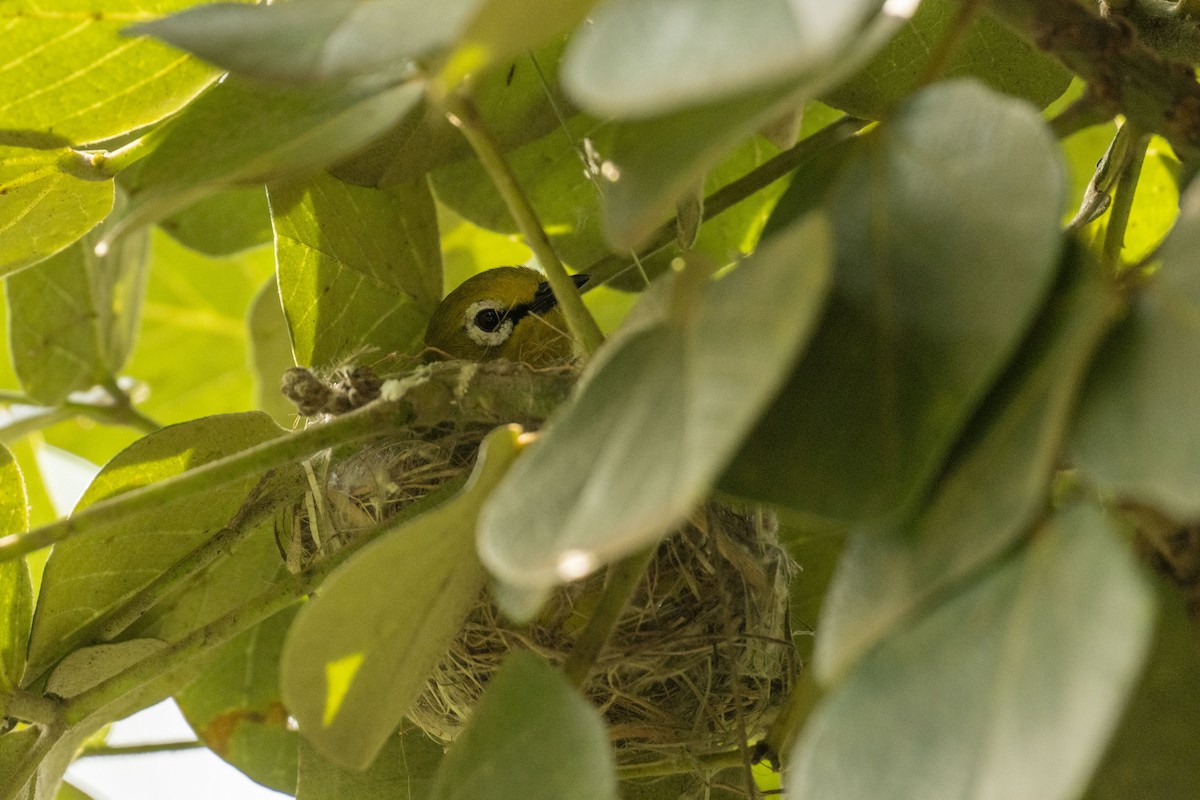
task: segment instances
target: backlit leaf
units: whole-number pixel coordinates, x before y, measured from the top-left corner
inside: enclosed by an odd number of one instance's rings
[[[20,683],[24,670],[31,622],[33,598],[29,570],[25,560],[19,558],[0,562],[0,679],[0,698]],[[0,444],[0,538],[22,533],[28,528],[26,493],[22,474],[12,454]]]

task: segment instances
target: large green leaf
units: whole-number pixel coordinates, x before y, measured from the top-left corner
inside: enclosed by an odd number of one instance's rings
[[[1135,299],[1128,319],[1115,329],[1090,375],[1071,440],[1071,459],[1098,485],[1125,498],[1156,507],[1179,519],[1200,519],[1200,431],[1193,404],[1200,386],[1200,311],[1200,186],[1194,186],[1183,195],[1179,222],[1161,249],[1161,267]]]
[[[967,80],[934,85],[912,98],[888,123],[862,142],[843,169],[830,204],[836,229],[838,257],[832,297],[818,332],[781,395],[744,446],[723,484],[730,491],[806,513],[840,519],[876,519],[907,511],[926,489],[962,428],[1028,328],[1055,273],[1061,242],[1058,226],[1064,179],[1055,144],[1033,109]]]
[[[114,187],[111,181],[89,180],[64,169],[77,156],[67,149],[36,150],[0,146],[0,276],[45,259],[76,241],[108,215],[114,204]]]
[[[460,38],[457,50],[449,59],[445,73],[451,83],[508,59],[516,58],[568,32],[584,19],[598,0],[552,0],[548,2],[530,2],[526,0],[483,0],[478,2]]]
[[[646,296],[632,314],[635,321],[594,360],[580,396],[554,419],[549,431],[521,459],[485,509],[480,526],[480,555],[491,571],[508,584],[532,588],[546,587],[597,568],[603,563],[654,543],[701,501],[798,356],[825,299],[832,257],[827,224],[813,216],[771,239],[742,265],[720,280],[708,281],[698,265]]]
[[[198,545],[229,523],[257,481],[240,481],[198,496],[180,498],[154,510],[56,544],[46,567],[30,642],[30,671],[36,675],[79,645],[87,634],[86,626],[125,600]],[[76,507],[82,509],[101,500],[161,480],[273,438],[283,432],[263,413],[249,413],[206,418],[165,428],[134,443],[104,466]]]
[[[603,116],[648,116],[696,105],[815,72],[839,54],[881,4],[875,0],[843,0],[837,4],[812,0],[765,0],[756,4],[750,13],[740,0],[613,0],[598,7],[573,39],[564,67],[564,85],[582,106]]]
[[[28,567],[24,559],[14,559],[0,563],[0,661],[0,698],[20,683],[24,670],[32,615],[33,595]],[[28,519],[26,496],[23,477],[17,463],[8,449],[0,445],[0,539],[22,533],[27,529]]]
[[[208,748],[259,783],[289,794],[296,793],[298,734],[288,726],[288,714],[282,703],[279,685],[279,663],[285,635],[295,615],[295,609],[289,609],[272,617],[233,639],[220,650],[216,659],[197,680],[174,697],[189,724]]]
[[[395,800],[427,800],[434,775],[443,755],[443,745],[435,742],[414,726],[404,725],[399,734],[389,737],[371,765],[362,771],[344,769],[328,761],[311,745],[301,738],[297,800],[375,800],[386,797]]]
[[[194,250],[211,256],[225,256],[270,243],[273,239],[266,194],[262,186],[253,187],[229,189],[203,199],[191,206],[160,221],[159,226],[176,240]]]
[[[424,180],[380,190],[355,187],[324,174],[305,182],[273,186],[269,193],[276,240],[278,281],[296,362],[304,366],[331,367],[369,346],[384,352],[406,353],[419,349],[428,319],[441,298],[442,280],[436,214],[430,190]]]
[[[140,310],[146,282],[146,261],[148,242],[143,232],[125,238],[99,256],[94,248],[106,226],[101,227],[50,259],[6,278],[9,307],[10,349],[14,365],[26,393],[41,404],[51,406],[61,403],[70,393],[113,381],[129,357],[140,322]]]
[[[823,97],[826,102],[855,116],[878,119],[907,95],[918,89],[940,41],[949,34],[960,11],[960,4],[951,0],[923,0],[912,18],[861,72]],[[1072,75],[1055,58],[1041,51],[985,12],[974,21],[942,72],[948,77],[976,77],[997,91],[1027,99],[1044,108],[1067,88]]]
[[[999,556],[1023,535],[1046,501],[1079,389],[1093,353],[1114,320],[1118,299],[1099,275],[1099,267],[1085,258],[1067,265],[1068,273],[1026,344],[1021,357],[984,406],[922,512],[913,522],[895,528],[858,530],[850,539],[825,605],[817,640],[815,669],[821,682],[834,683],[855,660],[912,614],[972,572]]]
[[[1099,759],[1138,680],[1153,634],[1155,603],[1153,593],[1133,564],[1122,538],[1103,511],[1077,504],[1052,517],[1025,551],[911,627],[885,640],[825,699],[805,726],[789,762],[788,800],[841,797],[1021,799],[1067,800],[1079,795]]]
[[[199,6],[169,17],[135,26],[130,32],[154,36],[241,75],[270,80],[316,82],[396,69],[452,41],[480,0],[444,0],[432,3],[421,0],[293,0],[282,4],[246,6],[228,3],[216,3]]]
[[[197,0],[56,0],[51,4],[36,0],[8,0],[0,6],[0,27],[4,32],[4,49],[0,59],[0,139],[43,146],[47,143],[79,144],[109,139],[164,118],[184,106],[219,74],[214,68],[151,40],[129,40],[121,32],[129,24],[196,4]]]
[[[286,321],[282,307],[276,280],[273,276],[262,287],[253,299],[248,317],[250,352],[255,382],[254,393],[256,407],[268,413],[282,426],[289,426],[296,418],[296,408],[285,398],[280,390],[280,381],[285,372],[295,365]]]
[[[356,153],[401,119],[420,97],[423,87],[419,81],[400,83],[380,78],[362,78],[345,83],[306,88],[284,89],[228,78],[194,102],[152,137],[153,149],[136,167],[129,181],[132,203],[121,223],[121,230],[156,221],[228,186],[265,181],[312,171]]]
[[[538,656],[520,651],[511,654],[491,680],[466,729],[457,739],[440,766],[430,796],[431,800],[506,800],[519,796],[531,800],[618,800],[615,767],[603,717],[558,671]]]
[[[485,439],[476,468],[468,485],[450,501],[391,530],[350,558],[324,581],[319,594],[301,609],[286,640],[282,662],[282,687],[285,704],[299,724],[302,735],[325,757],[339,766],[361,770],[371,764],[425,685],[428,675],[444,654],[482,590],[486,576],[475,554],[474,529],[480,506],[509,467],[519,450],[517,428],[497,429]]]

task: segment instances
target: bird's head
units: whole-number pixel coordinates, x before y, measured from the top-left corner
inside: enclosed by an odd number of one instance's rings
[[[530,268],[507,266],[491,269],[473,276],[462,283],[443,300],[431,317],[425,337],[425,344],[432,358],[451,358],[480,361],[502,358],[541,367],[568,359],[573,355],[573,344],[554,296],[542,273]],[[576,275],[572,278],[578,287],[587,281],[587,275]]]

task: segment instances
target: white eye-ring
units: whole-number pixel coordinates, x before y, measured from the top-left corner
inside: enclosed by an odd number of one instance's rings
[[[482,300],[473,303],[467,308],[464,317],[464,328],[473,342],[484,347],[495,347],[503,344],[512,334],[514,327],[514,321],[508,314],[509,309],[498,300]]]

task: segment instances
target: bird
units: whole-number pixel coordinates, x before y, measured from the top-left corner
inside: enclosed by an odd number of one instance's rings
[[[459,285],[442,300],[430,319],[424,339],[426,360],[458,359],[476,361],[506,359],[537,367],[549,366],[570,360],[574,354],[574,344],[550,286],[541,272],[524,266],[500,266],[474,275]],[[571,277],[577,288],[586,283],[589,276],[579,273]]]

